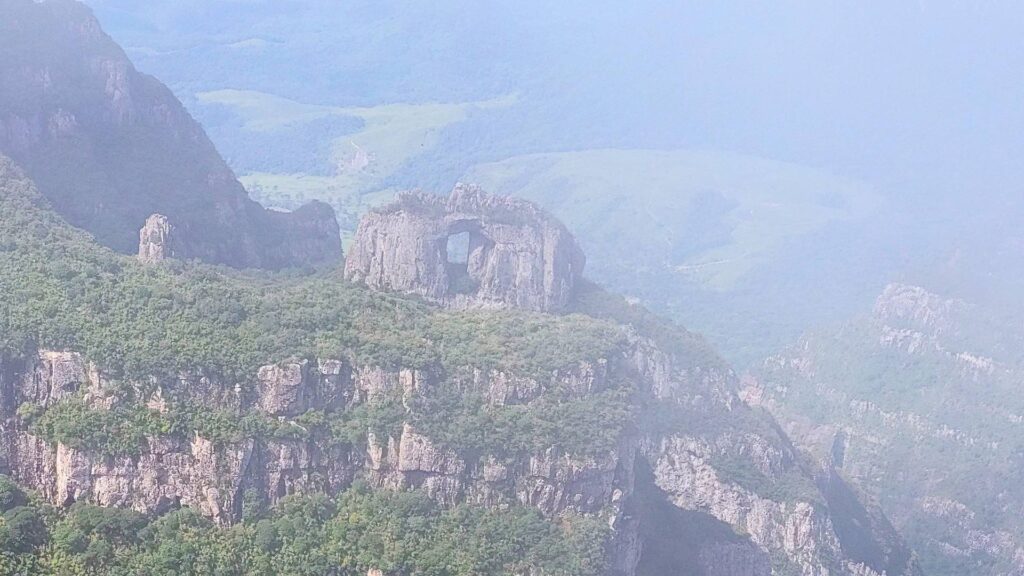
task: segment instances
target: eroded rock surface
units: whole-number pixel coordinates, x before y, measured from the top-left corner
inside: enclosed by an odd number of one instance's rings
[[[455,307],[510,307],[542,311],[559,311],[570,301],[583,271],[586,259],[573,237],[562,224],[530,202],[508,197],[492,196],[475,187],[458,185],[448,198],[417,192],[402,194],[395,203],[370,212],[362,220],[346,261],[346,277],[376,289],[416,294],[436,302]],[[467,234],[464,261],[449,261],[449,239]]]
[[[155,214],[148,218],[140,233],[139,249],[138,256],[139,260],[145,263],[155,263],[174,256],[174,249],[172,243],[172,227],[166,216]]]
[[[486,399],[491,406],[529,406],[556,388],[568,398],[583,398],[608,390],[624,377],[640,383],[637,392],[688,415],[675,424],[648,422],[623,429],[614,447],[589,454],[578,454],[553,446],[524,451],[461,451],[441,443],[408,419],[383,430],[369,430],[363,443],[299,435],[294,439],[256,437],[212,440],[199,435],[151,437],[137,456],[114,457],[49,443],[36,436],[19,414],[22,404],[45,407],[80,394],[94,410],[120,406],[125,389],[73,352],[45,352],[22,362],[0,362],[0,429],[6,465],[16,479],[59,506],[81,501],[157,513],[178,506],[190,506],[223,524],[241,520],[245,501],[273,505],[289,494],[344,491],[358,477],[381,489],[419,488],[445,506],[465,502],[491,507],[531,506],[550,518],[573,512],[600,518],[614,530],[609,550],[612,575],[643,576],[645,533],[670,531],[669,537],[688,542],[682,554],[699,573],[734,576],[768,576],[775,569],[808,576],[918,575],[912,559],[885,573],[889,556],[849,556],[845,541],[878,542],[878,550],[901,550],[897,535],[832,519],[862,509],[854,497],[834,512],[828,494],[819,491],[791,447],[773,428],[745,424],[737,430],[730,424],[756,418],[736,396],[734,376],[717,368],[681,362],[644,338],[632,336],[620,353],[534,378],[470,368],[448,375],[459,389]],[[408,407],[415,397],[442,383],[436,375],[422,370],[357,366],[343,359],[299,359],[261,367],[250,390],[189,373],[136,388],[131,394],[147,394],[149,408],[159,411],[183,396],[209,410],[237,414],[258,413],[299,430],[308,411],[335,411],[391,398]],[[675,514],[674,524],[666,525],[639,507],[640,493],[656,493]],[[763,478],[763,486],[750,486],[750,477]],[[803,491],[785,491],[794,479]],[[737,462],[750,471],[737,474]]]

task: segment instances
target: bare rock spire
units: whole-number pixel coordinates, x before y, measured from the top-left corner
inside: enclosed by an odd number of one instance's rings
[[[154,263],[175,256],[172,244],[173,229],[167,217],[159,214],[153,214],[146,221],[145,225],[141,229],[138,256],[139,260],[145,263]]]

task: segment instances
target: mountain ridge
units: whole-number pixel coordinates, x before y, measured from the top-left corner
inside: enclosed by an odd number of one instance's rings
[[[122,50],[103,32],[89,8],[70,0],[4,0],[0,7],[3,18],[0,22],[0,151],[20,164],[68,222],[92,232],[102,243],[126,254],[137,250],[139,232],[150,215],[160,212],[182,231],[181,256],[234,266],[275,268],[333,263],[341,258],[340,233],[331,208],[316,202],[289,214],[267,211],[251,200],[201,128],[169,90],[154,78],[137,72]]]

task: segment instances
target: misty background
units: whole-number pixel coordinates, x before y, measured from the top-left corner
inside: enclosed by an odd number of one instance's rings
[[[415,186],[444,194],[457,180],[477,181],[491,191],[535,199],[568,223],[589,255],[588,276],[704,333],[738,368],[754,365],[813,327],[838,321],[867,308],[890,281],[916,283],[943,294],[982,302],[1011,318],[1019,314],[1024,252],[1021,187],[1024,6],[1008,2],[968,3],[926,1],[835,3],[773,2],[546,2],[238,0],[168,1],[88,0],[106,29],[127,51],[138,68],[165,81],[201,122],[254,197],[267,205],[291,209],[314,197],[332,203],[349,234],[362,210]]]

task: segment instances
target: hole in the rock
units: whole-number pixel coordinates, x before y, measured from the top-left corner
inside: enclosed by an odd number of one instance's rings
[[[466,265],[468,261],[470,238],[469,231],[450,235],[447,242],[447,259],[450,264],[457,264]]]
[[[453,234],[448,237],[446,246],[447,256],[447,267],[449,279],[449,289],[452,293],[461,294],[472,294],[478,289],[478,285],[473,281],[468,272],[468,264],[471,241],[471,235],[469,231]]]

